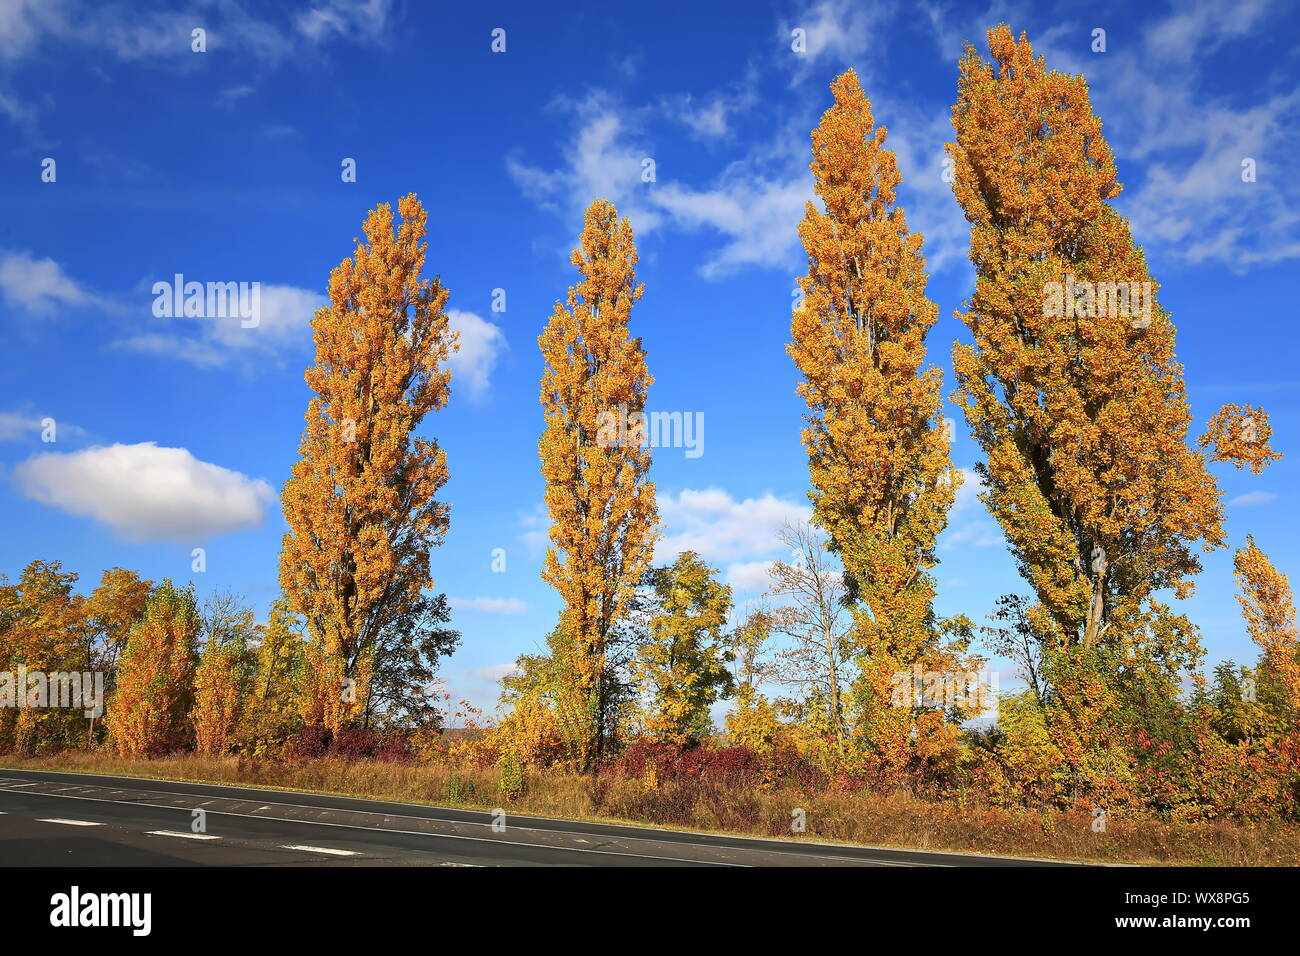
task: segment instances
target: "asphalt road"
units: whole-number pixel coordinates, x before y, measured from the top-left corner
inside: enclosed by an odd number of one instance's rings
[[[828,844],[799,840],[765,840],[658,829],[508,815],[495,829],[491,813],[304,793],[129,778],[0,768],[0,866],[923,866],[987,866],[1064,865],[1048,861]]]

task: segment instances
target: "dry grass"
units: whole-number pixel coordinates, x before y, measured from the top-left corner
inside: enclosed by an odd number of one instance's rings
[[[1110,820],[1105,833],[1094,833],[1087,814],[1055,811],[1021,811],[927,801],[905,793],[796,793],[779,790],[736,790],[696,779],[666,781],[653,788],[623,776],[603,776],[594,780],[572,775],[530,774],[525,794],[509,799],[498,791],[499,772],[494,768],[465,768],[445,763],[403,764],[330,758],[292,761],[184,756],[136,762],[101,753],[67,753],[56,757],[24,758],[12,755],[0,758],[4,767],[107,774],[195,782],[233,784],[487,810],[502,806],[523,814],[788,838],[793,809],[805,811],[806,830],[801,839],[917,849],[1144,864],[1246,866],[1300,865],[1300,828],[1293,826],[1248,826],[1225,822],[1184,824],[1118,817]]]

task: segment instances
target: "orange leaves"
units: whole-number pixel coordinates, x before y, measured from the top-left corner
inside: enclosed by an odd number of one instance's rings
[[[177,746],[187,731],[186,722],[193,703],[197,640],[200,624],[192,588],[178,588],[165,579],[151,594],[143,617],[131,631],[119,662],[116,691],[108,704],[105,719],[111,741],[121,756],[136,758],[146,756],[160,749]]]
[[[1300,651],[1292,592],[1287,577],[1275,569],[1264,553],[1256,546],[1253,537],[1248,537],[1246,547],[1237,551],[1234,560],[1235,575],[1241,593],[1238,597],[1251,639],[1263,650],[1266,662],[1282,683],[1291,707],[1300,714]]]
[[[630,225],[606,200],[596,200],[587,211],[579,249],[571,257],[581,276],[564,303],[557,302],[539,343],[545,362],[540,398],[546,425],[538,446],[551,528],[543,578],[558,590],[564,603],[555,655],[565,677],[557,711],[577,765],[588,770],[598,755],[603,731],[606,638],[649,563],[658,527],[654,485],[646,480],[651,454],[636,443],[597,441],[602,416],[624,408],[629,415],[644,410],[650,378],[640,340],[629,336],[630,309],[643,293],[634,276],[637,254]]]
[[[1267,464],[1282,457],[1269,446],[1272,431],[1268,415],[1262,408],[1246,405],[1229,404],[1222,407],[1209,421],[1206,432],[1197,442],[1200,447],[1213,450],[1208,459],[1215,462],[1231,462],[1239,469],[1247,465],[1254,474],[1259,474]]]
[[[809,258],[809,273],[799,281],[805,297],[793,314],[790,353],[804,378],[798,389],[810,408],[803,440],[808,450],[815,521],[827,531],[843,562],[855,611],[857,643],[868,659],[866,681],[876,690],[871,699],[886,700],[894,672],[909,669],[935,638],[927,623],[934,585],[926,571],[935,564],[934,541],[944,527],[960,476],[951,464],[941,424],[940,371],[923,369],[925,336],[938,312],[925,293],[927,280],[920,235],[909,233],[903,210],[893,203],[900,178],[893,153],[884,147],[886,130],[876,126],[867,99],[851,69],[831,84],[835,101],[812,134],[814,183],[826,211],[809,204],[799,231]],[[883,704],[865,718],[869,738],[895,762],[902,759],[913,726],[910,713],[889,713]]]
[[[228,752],[234,742],[233,735],[239,715],[242,693],[241,669],[244,663],[239,648],[226,645],[210,640],[201,657],[195,676],[195,704],[190,714],[195,734],[197,751],[202,754],[220,756]]]
[[[413,193],[399,201],[400,224],[395,227],[391,206],[383,203],[369,213],[364,225],[366,240],[330,274],[329,304],[312,319],[317,359],[304,378],[316,394],[309,403],[299,458],[280,496],[291,531],[284,537],[280,566],[281,586],[293,609],[305,617],[315,648],[307,659],[309,687],[317,699],[304,708],[334,731],[363,712],[367,656],[378,634],[401,606],[432,585],[428,551],[440,543],[449,522],[449,507],[434,497],[449,477],[445,454],[436,443],[412,437],[426,413],[446,406],[451,376],[444,363],[457,344],[445,311],[448,293],[438,280],[424,280],[426,212]]]
[[[1149,594],[1164,587],[1185,591],[1199,568],[1196,550],[1222,544],[1222,508],[1216,484],[1186,441],[1190,416],[1169,317],[1154,300],[1155,288],[1125,220],[1107,202],[1119,193],[1114,163],[1082,78],[1050,71],[1023,36],[1017,41],[1004,24],[989,33],[991,64],[969,47],[960,64],[959,97],[953,112],[956,142],[948,145],[955,171],[954,191],[971,225],[971,257],[977,276],[968,314],[958,315],[974,335],[974,346],[956,345],[953,364],[961,389],[956,397],[986,455],[987,505],[1004,530],[1025,575],[1067,639],[1089,647],[1105,637],[1112,621],[1133,616]]]

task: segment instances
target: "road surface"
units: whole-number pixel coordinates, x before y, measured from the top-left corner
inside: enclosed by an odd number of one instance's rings
[[[0,866],[905,866],[984,866],[1063,865],[1048,861],[829,844],[798,840],[767,840],[506,814],[503,830],[490,813],[314,794],[131,778],[0,768]]]

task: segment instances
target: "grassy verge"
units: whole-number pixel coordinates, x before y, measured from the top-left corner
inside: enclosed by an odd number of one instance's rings
[[[103,753],[69,753],[50,758],[0,757],[0,766],[251,786],[486,810],[501,807],[520,814],[733,833],[742,835],[837,842],[916,849],[1143,864],[1247,866],[1300,865],[1300,827],[1249,825],[1228,822],[1178,823],[1114,816],[1103,833],[1093,832],[1087,813],[999,808],[927,801],[905,793],[796,793],[780,790],[738,790],[695,779],[665,781],[654,787],[622,776],[603,776],[594,780],[572,775],[531,774],[523,794],[509,799],[498,791],[499,771],[494,768],[467,768],[443,763],[405,764],[331,758],[287,761],[183,756],[134,762]],[[791,822],[794,810],[803,810],[806,832],[792,837]]]

